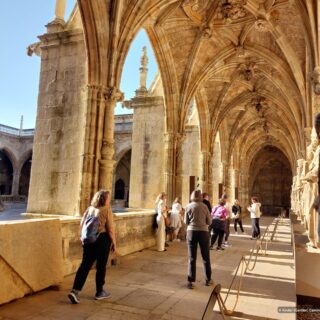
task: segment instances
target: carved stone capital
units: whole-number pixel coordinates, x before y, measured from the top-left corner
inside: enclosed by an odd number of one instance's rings
[[[105,100],[111,103],[115,103],[120,102],[124,100],[124,93],[119,90],[118,88],[114,87],[106,87],[103,93]]]

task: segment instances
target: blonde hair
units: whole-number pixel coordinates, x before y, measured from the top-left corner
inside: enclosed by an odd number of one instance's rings
[[[190,200],[193,202],[198,202],[202,201],[202,194],[200,190],[195,190],[191,193]]]
[[[109,196],[109,194],[110,192],[106,190],[98,190],[100,191],[96,192],[92,199],[91,203],[91,207],[92,206],[96,208],[97,208],[105,206],[106,201]]]
[[[163,200],[164,196],[166,196],[166,193],[165,192],[161,192],[157,197],[155,202],[157,205],[159,201],[162,200]]]

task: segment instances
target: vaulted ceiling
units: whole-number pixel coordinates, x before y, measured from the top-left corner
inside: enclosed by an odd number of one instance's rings
[[[221,141],[224,145],[223,161],[230,162],[231,156],[236,167],[240,167],[240,163],[248,166],[259,150],[270,145],[279,148],[289,160],[292,168],[299,157],[303,156],[306,146],[304,129],[312,126],[312,94],[310,74],[318,62],[315,18],[313,13],[317,12],[314,1],[292,0],[184,0],[177,1],[165,0],[130,0],[114,1],[100,0],[89,2],[85,0],[78,0],[88,47],[89,71],[89,82],[104,82],[108,86],[119,86],[123,64],[133,38],[140,28],[145,28],[152,44],[161,74],[165,97],[167,130],[183,132],[190,103],[195,97],[199,114],[202,149],[213,153],[214,137],[219,131]]]

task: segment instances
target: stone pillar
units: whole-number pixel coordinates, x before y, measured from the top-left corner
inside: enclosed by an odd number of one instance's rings
[[[209,189],[209,183],[212,185],[210,173],[213,171],[209,169],[211,165],[211,155],[210,153],[206,151],[202,151],[200,155],[201,171],[200,187],[202,191],[203,192],[207,192],[205,193],[211,194]]]
[[[150,96],[148,92],[137,90],[134,98],[129,101],[124,102],[125,107],[134,109],[132,135],[132,149],[130,178],[129,207],[136,208],[147,208],[154,209],[156,197],[161,192],[165,191],[164,178],[164,164],[166,140],[164,134],[165,120],[164,105],[163,98],[158,96]]]
[[[167,194],[167,199],[168,203],[172,203],[175,191],[174,166],[175,168],[175,134],[172,132],[166,132],[164,136],[164,157],[165,155],[164,164],[165,164],[164,171],[164,177],[165,191]]]
[[[223,177],[224,193],[226,193],[230,198],[230,165],[227,163],[223,163]]]
[[[14,171],[13,178],[11,194],[14,196],[18,196],[19,194],[19,188],[20,176],[20,172],[17,172],[16,168]]]
[[[90,202],[93,195],[97,190],[98,186],[98,164],[97,159],[99,159],[99,155],[96,151],[100,150],[99,145],[101,145],[103,130],[103,111],[104,107],[103,86],[89,86],[87,88],[87,105],[85,118],[86,118],[85,130],[84,151],[82,157],[82,170],[80,206],[80,211],[83,212]]]
[[[102,143],[101,153],[101,157],[99,163],[99,189],[106,189],[110,191],[112,190],[113,171],[115,162],[113,159],[114,151],[114,110],[116,103],[123,100],[123,94],[116,87],[106,88],[106,90],[104,93],[105,100],[104,117],[104,125]]]
[[[172,135],[174,151],[173,154],[175,158],[173,159],[173,163],[175,163],[175,172],[174,177],[175,175],[174,190],[173,188],[174,193],[170,199],[171,201],[175,200],[172,198],[178,197],[182,198],[182,194],[183,174],[183,154],[182,150],[184,139],[185,141],[186,135],[184,134],[176,133],[172,134]]]

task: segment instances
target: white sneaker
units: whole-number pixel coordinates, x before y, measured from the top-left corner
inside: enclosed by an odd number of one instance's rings
[[[227,248],[233,246],[227,242],[222,245]]]

